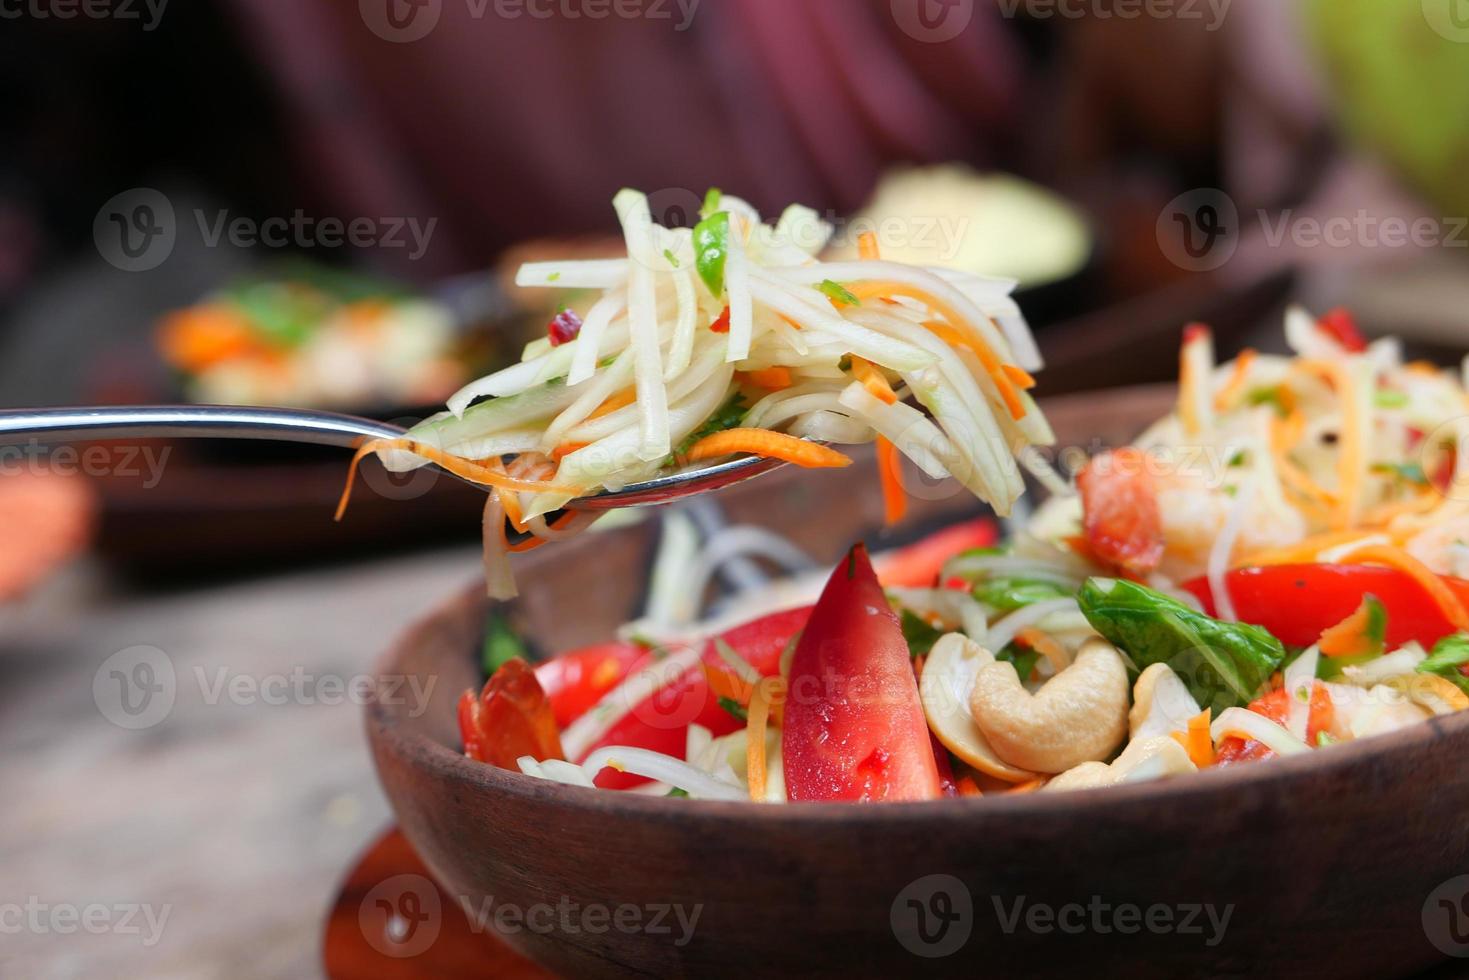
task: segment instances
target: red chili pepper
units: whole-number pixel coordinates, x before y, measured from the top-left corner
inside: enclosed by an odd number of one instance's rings
[[[1083,504],[1085,541],[1090,553],[1103,563],[1135,576],[1145,576],[1158,567],[1165,552],[1161,512],[1152,475],[1148,472],[1146,454],[1134,448],[1124,448],[1093,458],[1078,475],[1077,482]]]
[[[1368,343],[1360,331],[1351,312],[1344,308],[1336,308],[1323,315],[1317,322],[1318,328],[1330,336],[1349,352],[1361,352],[1367,350]]]
[[[561,309],[552,319],[548,325],[548,336],[553,347],[572,341],[579,335],[583,325],[582,319],[573,311],[569,309]]]
[[[730,309],[727,305],[723,310],[719,317],[714,320],[710,325],[710,331],[717,333],[728,333],[730,329]]]

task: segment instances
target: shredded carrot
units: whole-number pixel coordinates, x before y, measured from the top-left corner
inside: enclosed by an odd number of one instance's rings
[[[763,801],[766,794],[767,778],[766,733],[769,719],[771,702],[770,681],[766,680],[757,685],[751,695],[747,718],[747,778],[751,800]]]
[[[508,550],[513,553],[524,553],[535,549],[549,542],[550,539],[537,536],[533,536],[514,545],[510,545]],[[561,530],[579,515],[568,510],[557,518],[547,523],[547,528],[552,531]]]
[[[1379,564],[1394,568],[1410,576],[1426,591],[1443,612],[1451,624],[1459,631],[1469,630],[1469,612],[1454,591],[1435,573],[1426,565],[1402,549],[1384,545],[1367,545],[1352,551],[1342,557],[1341,562],[1362,562]]]
[[[1299,410],[1293,408],[1285,419],[1275,418],[1271,420],[1270,449],[1275,466],[1283,485],[1301,499],[1304,509],[1330,523],[1334,520],[1333,514],[1340,502],[1338,495],[1320,486],[1289,456],[1290,452],[1299,440],[1304,429],[1305,417]]]
[[[525,534],[529,527],[524,523],[522,510],[518,494],[508,489],[496,488],[495,492],[504,511],[506,518],[515,530]]]
[[[558,462],[568,455],[585,448],[591,443],[583,442],[568,442],[557,446],[553,449],[551,454],[552,458]]]
[[[907,494],[902,482],[900,457],[896,446],[886,438],[879,436],[876,442],[877,460],[884,507],[884,519],[886,525],[891,526],[900,522],[907,512]]]
[[[863,232],[858,235],[857,241],[859,257],[864,260],[876,260],[880,258],[880,252],[877,238],[875,232]]]
[[[957,781],[956,786],[959,797],[979,797],[983,795],[981,790],[972,776],[966,775]]]
[[[1037,386],[1037,380],[1028,372],[1017,365],[1007,363],[1002,365],[1002,369],[1007,378],[1021,390],[1030,390]]]
[[[751,703],[755,686],[738,676],[734,671],[720,667],[701,663],[700,667],[708,682],[711,691],[716,698],[727,698],[742,707],[748,709]],[[783,723],[783,701],[771,698],[769,705],[771,717],[778,724]]]
[[[1200,769],[1213,765],[1215,761],[1215,751],[1210,729],[1212,709],[1206,708],[1201,712],[1188,720],[1186,732],[1171,732],[1170,736],[1184,748],[1193,764]]]
[[[1198,344],[1209,343],[1213,334],[1207,326],[1195,323],[1187,326],[1184,331],[1184,340],[1180,351],[1179,400],[1178,414],[1185,432],[1191,436],[1197,436],[1202,430],[1205,421],[1199,415],[1201,387],[1208,383],[1208,379],[1200,376],[1194,368],[1190,353]]]
[[[740,453],[779,459],[809,468],[834,468],[849,466],[852,460],[843,454],[820,444],[804,440],[788,434],[753,428],[734,428],[715,433],[701,439],[690,448],[686,459],[693,461]]]
[[[636,387],[630,387],[609,397],[588,416],[589,419],[596,419],[634,403],[636,399]]]
[[[1416,516],[1430,513],[1443,503],[1443,498],[1438,492],[1431,489],[1425,489],[1420,493],[1406,500],[1388,502],[1375,506],[1364,515],[1362,522],[1364,526],[1379,527],[1388,525],[1398,518],[1404,516]]]
[[[1246,348],[1236,357],[1231,375],[1225,384],[1215,395],[1214,405],[1217,412],[1224,412],[1233,407],[1247,384],[1249,371],[1258,357],[1258,352],[1251,348]]]
[[[1236,567],[1253,567],[1316,562],[1320,552],[1364,539],[1369,533],[1360,529],[1347,531],[1327,532],[1311,536],[1294,545],[1250,553],[1238,562]]]
[[[926,321],[924,326],[951,346],[968,348],[978,357],[984,369],[994,382],[1007,408],[1015,419],[1023,418],[1026,413],[1024,403],[1006,371],[1005,367],[983,341],[976,342],[974,338],[949,324],[938,321]]]
[[[858,355],[851,355],[850,359],[853,375],[870,394],[886,404],[895,404],[898,400],[897,396],[886,377],[870,362]]]
[[[951,304],[926,290],[898,282],[873,280],[848,284],[847,288],[860,299],[879,297],[901,296],[916,300],[941,317],[962,339],[962,343],[976,354],[985,370],[993,380],[1013,418],[1022,419],[1027,413],[1027,409],[998,357],[975,326],[967,322]],[[936,333],[934,321],[923,324],[928,329]]]
[[[471,482],[486,486],[528,493],[548,493],[576,496],[582,494],[580,489],[559,486],[544,482],[514,478],[489,466],[449,454],[439,449],[408,438],[370,440],[358,449],[350,462],[347,482],[337,508],[335,519],[340,520],[348,506],[355,477],[361,460],[370,454],[390,450],[403,450],[433,462],[454,475]]]
[[[762,369],[742,372],[741,376],[752,385],[766,390],[775,391],[781,390],[791,387],[793,382],[790,369],[778,366]]]

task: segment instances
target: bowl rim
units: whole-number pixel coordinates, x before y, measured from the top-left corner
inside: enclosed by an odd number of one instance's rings
[[[1078,814],[1099,814],[1152,800],[1214,798],[1233,789],[1296,781],[1303,774],[1329,775],[1363,765],[1373,757],[1432,750],[1436,743],[1459,739],[1469,743],[1469,710],[1431,718],[1403,729],[1334,745],[1324,755],[1315,751],[1248,764],[1210,769],[1180,777],[1055,793],[1036,792],[976,798],[948,797],[935,800],[858,805],[842,802],[803,802],[764,806],[753,802],[661,797],[638,793],[568,785],[481,763],[422,733],[404,730],[403,706],[382,704],[374,693],[364,706],[369,743],[382,742],[391,755],[440,781],[454,781],[528,803],[557,805],[570,812],[659,820],[674,818],[724,822],[749,821],[825,825],[835,822],[865,824],[924,819],[938,823],[962,820],[968,824],[992,813],[1009,819],[1015,816],[1045,816],[1061,810]],[[462,613],[479,591],[477,587],[440,605],[403,632],[373,666],[374,677],[406,674],[399,662],[438,623]]]

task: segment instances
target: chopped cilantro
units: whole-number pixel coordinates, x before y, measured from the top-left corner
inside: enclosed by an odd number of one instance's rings
[[[1377,463],[1370,468],[1372,472],[1395,478],[1401,481],[1421,486],[1427,486],[1429,481],[1422,466],[1417,463],[1400,464],[1386,463]]]
[[[943,634],[940,630],[934,627],[910,610],[902,609],[900,616],[902,633],[909,646],[910,658],[928,654],[934,645]]]
[[[748,714],[746,709],[733,699],[725,696],[718,697],[718,704],[728,713],[737,720],[742,722],[747,720]]]
[[[547,281],[553,283],[559,281],[561,278],[561,272],[553,272],[547,276]]]
[[[1377,407],[1388,408],[1400,408],[1409,405],[1409,398],[1406,392],[1387,389],[1380,389],[1376,392],[1374,400]]]
[[[689,798],[688,792],[680,788],[675,787],[666,794],[666,798]]]
[[[669,249],[666,248],[662,251],[664,256],[672,267],[676,269],[680,267],[680,263],[676,255]]]
[[[487,676],[492,676],[507,662],[514,659],[528,659],[525,643],[513,630],[503,616],[492,613],[487,622],[482,648],[481,659],[482,668]]]
[[[736,392],[697,429],[681,442],[672,455],[665,461],[665,465],[678,465],[679,460],[687,454],[694,444],[705,437],[719,432],[738,427],[743,420],[746,412],[741,394]]]

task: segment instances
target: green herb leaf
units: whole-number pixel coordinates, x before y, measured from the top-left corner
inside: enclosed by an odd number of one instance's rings
[[[976,584],[973,589],[974,598],[999,612],[1007,613],[1041,601],[1069,596],[1071,592],[1054,582],[1020,577],[987,579]]]
[[[481,664],[486,676],[492,676],[507,662],[514,659],[528,660],[528,653],[525,643],[514,631],[503,616],[493,612],[488,619],[482,647]]]
[[[1247,397],[1248,404],[1252,406],[1271,405],[1279,415],[1283,417],[1289,414],[1287,410],[1279,388],[1275,387],[1252,390]]]
[[[942,632],[908,609],[902,609],[900,613],[901,631],[910,649],[910,658],[928,654],[934,645],[942,636]]]
[[[675,787],[666,794],[666,798],[689,798],[689,794],[683,789]]]
[[[694,229],[693,236],[698,274],[715,298],[723,297],[724,289],[724,278],[730,231],[730,214],[722,211],[713,214],[701,221]]]
[[[1469,679],[1459,669],[1469,663],[1469,633],[1462,632],[1441,639],[1434,647],[1428,658],[1416,667],[1417,672],[1435,674],[1453,682],[1469,695]]]
[[[671,249],[664,248],[663,255],[672,267],[676,269],[680,267],[680,263],[677,257]]]
[[[853,293],[839,283],[828,279],[823,281],[816,287],[819,291],[837,303],[848,306],[860,306],[861,302]]]
[[[547,277],[547,282],[554,283],[560,280],[562,275],[559,271],[550,273]]]
[[[748,718],[748,713],[746,709],[733,699],[725,696],[718,697],[718,704],[728,713],[736,719],[744,723]]]
[[[1014,666],[1017,674],[1022,683],[1026,682],[1032,674],[1040,656],[1039,651],[1022,647],[1012,642],[996,655],[996,660],[1011,662]]]
[[[1285,657],[1284,647],[1272,634],[1256,626],[1220,622],[1149,588],[1123,580],[1092,578],[1085,583],[1077,599],[1087,620],[1103,637],[1130,655],[1140,669],[1155,663],[1167,663],[1176,672],[1199,704],[1218,711],[1231,706],[1243,706],[1256,697]]]

